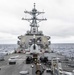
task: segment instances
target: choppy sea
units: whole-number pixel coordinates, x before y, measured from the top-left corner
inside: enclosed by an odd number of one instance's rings
[[[57,53],[64,55],[68,57],[74,57],[74,43],[61,43],[59,44],[51,44],[51,50],[52,50]],[[0,52],[11,52],[17,48],[18,46],[15,44],[0,44]]]
[[[51,46],[51,50],[52,50],[57,53],[64,55],[68,57],[74,57],[74,43],[62,43],[58,44],[52,44]]]
[[[0,44],[0,52],[3,53],[1,52],[6,52],[10,53],[14,51],[17,47],[17,45],[15,44]]]

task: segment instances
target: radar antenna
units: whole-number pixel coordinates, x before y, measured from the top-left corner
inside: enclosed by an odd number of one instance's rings
[[[42,18],[42,19],[37,18],[38,15],[43,14],[46,12],[41,12],[37,11],[36,7],[35,9],[36,5],[34,2],[34,9],[33,7],[32,11],[24,11],[24,13],[29,14],[33,17],[29,18],[22,18],[22,20],[27,20],[29,23],[30,21],[31,31],[30,31],[33,35],[33,31],[35,35],[35,33],[38,34],[38,28],[39,26],[37,24],[42,21],[47,20],[46,18]]]

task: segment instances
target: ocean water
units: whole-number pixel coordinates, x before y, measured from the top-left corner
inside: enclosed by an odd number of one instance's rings
[[[59,43],[61,44],[51,44],[51,50],[52,50],[57,53],[64,55],[68,57],[74,57],[74,43],[61,43],[63,44]],[[10,52],[14,50],[18,47],[16,44],[0,44],[0,52],[6,52],[4,51]]]
[[[0,52],[6,52],[10,53],[16,49],[17,47],[17,45],[15,44],[0,44]]]
[[[64,55],[68,57],[74,57],[74,43],[61,43],[63,44],[59,43],[61,44],[52,44],[51,46],[51,50],[52,50],[57,53]]]

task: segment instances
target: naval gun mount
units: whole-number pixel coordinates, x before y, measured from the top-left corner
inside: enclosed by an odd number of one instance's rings
[[[37,44],[37,38],[36,40],[35,36],[34,34],[32,41],[33,39],[33,42],[31,46],[30,47],[30,55],[32,56],[28,56],[26,59],[26,64],[28,64],[32,63],[36,60],[38,59],[38,55],[42,53],[39,49],[39,46]]]

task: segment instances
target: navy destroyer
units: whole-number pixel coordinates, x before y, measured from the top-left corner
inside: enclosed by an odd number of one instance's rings
[[[36,18],[39,16],[37,15],[44,14],[44,12],[41,12],[37,11],[36,7],[35,9],[35,3],[34,5],[34,9],[33,7],[32,11],[24,11],[25,14],[29,14],[33,17],[29,18],[22,18],[22,20],[28,20],[26,21],[30,22],[30,28],[31,26],[30,31],[27,31],[25,35],[18,36],[19,41],[18,42],[19,48],[17,49],[21,51],[22,50],[29,49],[33,43],[33,39],[32,41],[33,36],[35,36],[36,42],[38,46],[38,48],[42,50],[42,49],[46,49],[49,50],[50,40],[49,42],[50,36],[45,36],[42,31],[39,31],[38,28],[38,26],[39,28],[38,23],[42,21],[47,20],[46,18],[41,18],[43,19]]]
[[[19,41],[18,42],[18,47],[13,54],[8,55],[4,57],[4,61],[0,61],[0,75],[74,75],[74,60],[70,60],[70,59],[60,54],[58,54],[52,51],[50,47],[51,42],[50,41],[50,36],[45,36],[42,31],[39,31],[38,28],[38,26],[39,28],[38,23],[42,21],[47,20],[46,17],[44,20],[43,18],[41,19],[37,18],[37,16],[45,12],[41,12],[37,11],[36,7],[35,6],[35,2],[34,4],[34,9],[33,7],[32,11],[24,11],[24,13],[29,14],[32,16],[29,20],[29,18],[22,18],[22,20],[26,20],[30,22],[31,29],[29,30],[31,31],[26,31],[28,32],[24,35],[18,36]]]

